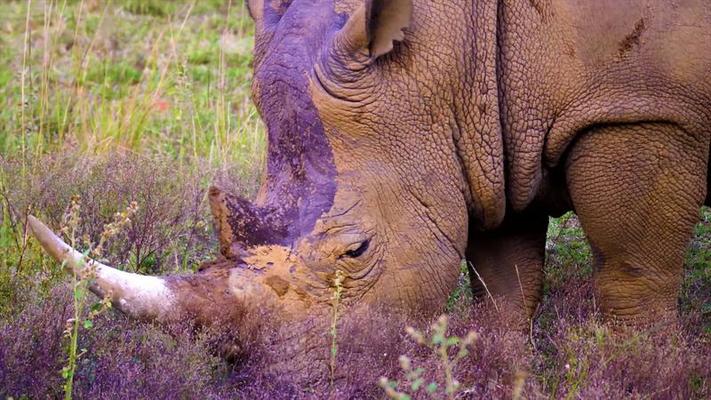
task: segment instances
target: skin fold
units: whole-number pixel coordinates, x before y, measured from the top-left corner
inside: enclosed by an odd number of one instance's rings
[[[702,0],[660,1],[500,0],[411,1],[251,0],[248,5],[256,26],[253,95],[268,132],[268,160],[261,188],[254,202],[211,188],[209,198],[220,240],[220,257],[195,275],[163,278],[173,307],[157,319],[167,321],[191,316],[204,325],[218,320],[236,324],[248,315],[269,310],[272,319],[287,324],[330,313],[334,290],[340,287],[342,307],[380,307],[404,316],[440,313],[458,278],[463,257],[471,261],[474,293],[484,296],[483,281],[503,312],[522,322],[530,318],[541,297],[547,217],[575,210],[594,250],[597,301],[606,319],[641,325],[675,317],[684,251],[707,193],[711,113],[711,4]]]

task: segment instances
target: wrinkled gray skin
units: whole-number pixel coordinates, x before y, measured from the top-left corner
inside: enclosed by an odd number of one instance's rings
[[[269,132],[268,164],[263,185],[254,203],[211,188],[210,199],[220,236],[221,258],[194,276],[165,278],[148,285],[99,270],[96,289],[132,316],[165,321],[191,315],[201,322],[232,321],[267,310],[283,325],[329,314],[338,270],[342,275],[342,305],[356,308],[385,307],[402,315],[439,312],[457,282],[461,258],[468,258],[504,313],[522,321],[531,315],[540,298],[547,217],[574,209],[594,249],[597,302],[606,318],[640,325],[674,318],[684,250],[706,195],[711,125],[711,3],[704,1],[472,1],[414,1],[252,0],[249,5],[256,26],[254,98]],[[313,328],[288,354],[311,354],[297,345],[315,342],[324,332]],[[478,295],[484,292],[477,279],[471,284]]]

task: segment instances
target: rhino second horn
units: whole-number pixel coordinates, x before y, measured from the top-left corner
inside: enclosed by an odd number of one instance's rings
[[[93,281],[90,288],[97,296],[102,297],[109,296],[113,306],[130,317],[147,320],[156,319],[166,320],[174,313],[175,297],[163,278],[142,275],[118,270],[86,257],[63,241],[38,219],[30,215],[28,219],[28,224],[33,234],[43,247],[53,258],[59,262],[65,263],[65,267],[79,276],[84,277],[93,273]]]

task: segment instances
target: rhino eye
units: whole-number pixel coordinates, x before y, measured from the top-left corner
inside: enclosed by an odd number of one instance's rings
[[[355,258],[359,257],[360,256],[366,252],[369,246],[370,242],[370,240],[366,240],[362,242],[361,242],[359,246],[355,249],[350,250],[346,251],[343,255],[344,257]]]

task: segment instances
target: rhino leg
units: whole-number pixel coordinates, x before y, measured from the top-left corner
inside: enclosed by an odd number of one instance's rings
[[[467,249],[472,287],[475,297],[488,296],[487,289],[497,303],[497,307],[511,317],[513,323],[524,323],[531,317],[540,300],[543,280],[543,268],[545,253],[545,243],[549,217],[543,212],[522,215],[507,219],[497,230],[489,232],[474,232],[470,234],[469,245]]]
[[[661,320],[675,322],[677,297],[680,285],[685,251],[705,195],[708,153],[708,133],[700,128],[696,133],[680,129],[677,125],[662,123],[650,123],[598,127],[581,134],[567,161],[566,178],[573,205],[592,246],[595,266],[595,285],[598,304],[606,319],[636,325],[644,325]]]

